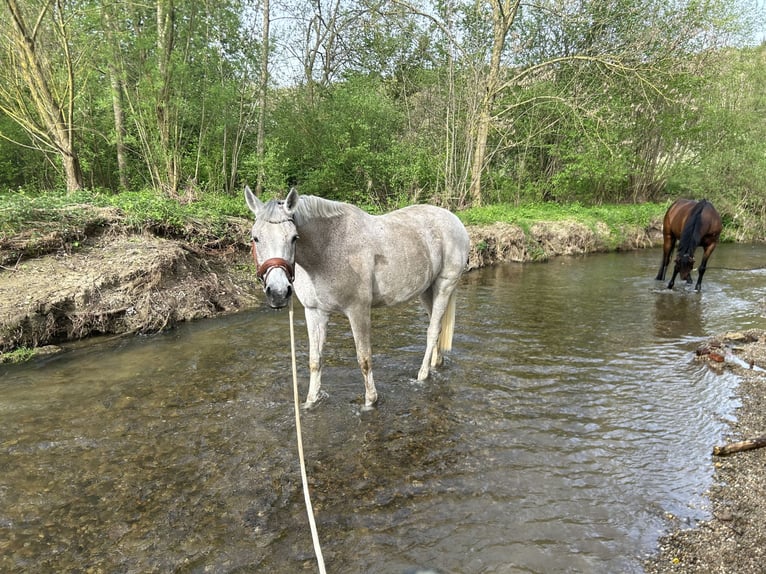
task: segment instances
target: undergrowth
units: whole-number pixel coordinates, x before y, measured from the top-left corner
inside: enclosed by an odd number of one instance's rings
[[[94,217],[93,208],[114,208],[120,215],[120,224],[129,229],[137,231],[148,229],[158,234],[174,237],[186,237],[203,227],[208,235],[219,233],[225,234],[232,217],[248,217],[249,211],[241,198],[218,194],[207,194],[196,201],[184,203],[150,190],[116,194],[85,190],[70,194],[53,191],[44,194],[19,191],[0,193],[0,235],[9,236],[16,235],[33,228],[45,229],[53,225],[61,227],[91,224]]]
[[[601,221],[614,230],[624,225],[647,227],[663,215],[668,206],[668,203],[615,204],[592,206],[585,206],[579,203],[564,204],[550,203],[533,203],[515,206],[508,204],[491,205],[474,208],[458,213],[459,218],[467,225],[487,225],[497,222],[515,223],[527,232],[532,224],[543,221],[553,221],[572,220],[590,227]]]
[[[231,218],[250,219],[251,215],[241,195],[205,194],[197,200],[185,203],[151,190],[115,194],[93,190],[85,190],[71,194],[55,191],[42,194],[22,191],[10,191],[0,194],[0,235],[15,235],[31,228],[44,229],[48,226],[84,225],[94,217],[87,207],[112,208],[119,212],[121,225],[136,231],[148,229],[159,235],[195,241],[195,236],[201,233],[208,238],[218,235],[223,236],[232,231]],[[515,223],[527,231],[534,222],[547,221],[573,220],[591,227],[600,221],[615,230],[624,225],[648,226],[665,212],[667,204],[663,203],[587,206],[581,204],[532,203],[523,205],[499,204],[473,208],[457,213],[465,225],[483,225],[499,222]]]

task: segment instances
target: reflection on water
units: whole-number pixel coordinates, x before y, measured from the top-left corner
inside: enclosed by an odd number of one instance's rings
[[[661,257],[658,250],[554,260],[547,264],[506,265],[466,275],[461,289],[454,352],[427,383],[414,381],[424,345],[425,319],[415,304],[374,313],[374,362],[381,400],[376,411],[362,412],[363,389],[347,324],[340,318],[331,324],[324,381],[330,397],[303,417],[304,442],[319,535],[330,572],[400,573],[419,564],[445,573],[568,572],[640,572],[641,556],[651,552],[670,512],[686,523],[707,516],[703,494],[711,480],[710,448],[719,440],[736,406],[733,376],[713,374],[692,358],[698,340],[725,330],[764,327],[765,271],[730,271],[766,265],[764,247],[723,245],[714,253],[701,294],[679,285],[671,292],[653,279]],[[162,336],[101,342],[27,365],[0,370],[0,572],[291,572],[316,569],[301,491],[295,441],[286,313],[258,311],[221,320],[200,322]],[[307,354],[302,316],[298,313],[299,375],[306,394]]]

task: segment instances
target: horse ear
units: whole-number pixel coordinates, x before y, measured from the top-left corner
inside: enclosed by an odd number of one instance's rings
[[[284,208],[286,212],[290,215],[294,213],[297,208],[300,198],[298,193],[295,187],[293,187],[288,194],[284,202]]]
[[[250,210],[257,216],[259,212],[263,207],[263,202],[256,196],[252,192],[247,184],[244,191],[246,202]]]

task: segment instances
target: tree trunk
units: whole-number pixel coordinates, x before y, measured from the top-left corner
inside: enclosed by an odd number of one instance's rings
[[[122,85],[114,65],[110,64],[109,69],[111,88],[112,104],[115,128],[116,156],[118,169],[119,185],[120,189],[124,191],[128,187],[126,154],[125,137],[126,136],[122,92],[123,94]]]
[[[263,184],[265,176],[265,168],[264,164],[265,156],[265,128],[266,114],[267,92],[269,77],[268,65],[269,63],[269,41],[270,13],[269,0],[264,0],[263,5],[263,22],[262,45],[261,68],[258,101],[258,113],[256,147],[256,152],[258,160],[258,169],[255,190],[256,196],[260,196],[263,190]]]
[[[493,41],[489,67],[486,73],[486,81],[478,86],[482,91],[476,124],[475,141],[471,166],[471,175],[469,193],[470,198],[473,205],[482,205],[482,193],[481,182],[487,154],[487,143],[492,117],[492,110],[494,101],[500,89],[500,81],[501,59],[505,44],[507,34],[514,22],[519,5],[521,0],[491,0],[493,20]]]
[[[158,0],[156,13],[157,21],[157,45],[159,84],[160,88],[157,95],[156,106],[157,125],[160,143],[159,153],[162,157],[163,167],[163,181],[162,186],[169,195],[176,195],[179,189],[180,181],[180,163],[177,156],[178,152],[178,147],[176,139],[173,133],[174,119],[171,97],[171,60],[174,48],[175,36],[174,24],[175,14],[174,0]]]
[[[40,139],[56,151],[60,157],[68,192],[82,189],[83,177],[74,139],[74,102],[75,98],[74,63],[69,50],[69,39],[63,7],[58,5],[52,14],[58,47],[63,55],[66,72],[66,82],[62,89],[55,88],[49,65],[43,62],[49,59],[39,51],[44,49],[37,42],[39,27],[52,3],[46,4],[37,17],[35,27],[30,30],[24,20],[16,0],[4,0],[11,15],[11,22],[9,39],[18,51],[22,80],[28,89],[35,113],[31,113],[27,101],[9,102],[19,113],[20,125],[36,139]],[[45,128],[42,134],[37,127],[38,123]],[[60,101],[54,94],[63,94]]]
[[[115,130],[116,156],[118,170],[119,188],[123,190],[128,188],[126,148],[125,139],[126,135],[124,101],[124,84],[118,69],[118,63],[121,57],[117,48],[118,40],[113,36],[116,29],[113,24],[110,10],[102,6],[102,14],[106,36],[113,48],[110,52],[108,66]]]

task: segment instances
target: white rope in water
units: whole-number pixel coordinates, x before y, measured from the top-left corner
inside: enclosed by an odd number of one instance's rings
[[[302,435],[300,419],[300,407],[297,380],[296,358],[293,313],[293,301],[291,296],[289,303],[289,314],[291,349],[294,404],[298,449],[304,497],[311,530],[313,545],[318,564],[320,574],[326,574],[324,562],[321,547],[319,541],[312,505],[308,488],[307,476],[302,441]]]

